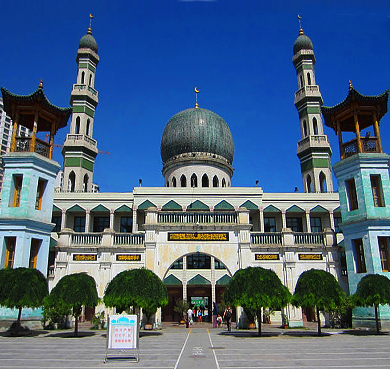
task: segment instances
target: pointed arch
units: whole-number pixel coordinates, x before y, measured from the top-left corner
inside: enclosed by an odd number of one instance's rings
[[[304,86],[302,73],[299,77],[301,78],[299,78],[300,82],[300,88],[303,88]]]
[[[90,135],[89,131],[90,133],[90,120],[88,117],[87,121],[86,130],[86,136],[89,136]]]
[[[202,187],[209,187],[209,179],[207,175],[208,174],[204,174],[202,177]]]
[[[74,172],[75,171],[71,171],[69,175],[68,182],[68,191],[70,192],[74,192],[75,190],[75,186],[76,176]]]
[[[226,181],[224,177],[222,180],[222,187],[226,187]]]
[[[79,134],[80,132],[80,118],[78,115],[76,118],[75,133],[75,134]]]
[[[318,135],[318,127],[317,120],[314,116],[313,119],[313,129],[314,135]]]
[[[85,82],[85,72],[83,71],[81,75],[81,84],[84,84]]]
[[[303,120],[303,134],[305,138],[307,135],[307,125],[306,120]]]
[[[191,177],[191,187],[198,187],[197,178],[196,174],[194,172]]]
[[[176,178],[174,176],[172,179],[172,186],[175,187],[177,186]]]
[[[180,179],[180,186],[182,187],[186,187],[187,185],[187,183],[186,176],[183,174]]]
[[[321,171],[319,175],[320,191],[321,193],[325,193],[327,192],[326,175]]]
[[[307,72],[307,81],[308,85],[311,85],[311,79],[310,72]]]
[[[89,178],[88,174],[86,174],[84,175],[83,184],[83,192],[88,192]]]
[[[89,86],[92,86],[92,74],[90,74],[89,77]]]
[[[213,187],[219,187],[219,181],[217,176],[215,175],[213,178]]]
[[[169,187],[169,180],[167,180],[166,183],[166,187]]]
[[[307,191],[308,193],[312,193],[313,192],[312,187],[312,180],[310,175],[308,174],[306,178],[306,183]]]

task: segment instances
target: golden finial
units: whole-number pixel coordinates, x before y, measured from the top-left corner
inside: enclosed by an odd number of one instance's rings
[[[303,35],[304,33],[302,28],[301,21],[302,17],[298,14],[297,16],[298,18],[300,31],[299,29],[299,35]]]
[[[353,86],[351,80],[349,80],[349,90],[352,90],[353,88]]]
[[[89,14],[90,22],[88,30],[89,35],[90,34],[92,34],[92,19],[95,17],[91,14]]]
[[[198,93],[200,92],[197,88],[196,86],[194,90],[196,94],[196,99],[195,108],[199,108],[198,99]]]
[[[43,89],[43,80],[41,79],[38,87],[39,89]]]

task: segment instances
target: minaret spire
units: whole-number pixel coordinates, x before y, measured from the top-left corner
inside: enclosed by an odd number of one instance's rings
[[[198,99],[198,95],[200,91],[196,88],[198,87],[195,87],[194,92],[195,90],[196,96],[195,108],[199,108]]]

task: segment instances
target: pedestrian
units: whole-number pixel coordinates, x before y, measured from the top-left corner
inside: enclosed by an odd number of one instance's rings
[[[218,328],[221,328],[222,324],[222,316],[221,318],[220,314],[218,314],[217,319]]]
[[[194,324],[193,323],[193,312],[191,308],[189,308],[187,312],[187,317],[190,325]]]
[[[218,306],[216,302],[213,302],[212,318],[213,324],[213,328],[217,328],[217,320],[218,310]]]
[[[198,322],[202,323],[202,312],[200,308],[198,311]]]
[[[230,321],[232,316],[232,312],[230,308],[230,306],[228,306],[225,311],[223,315],[223,320],[227,321],[226,322],[228,331],[231,331],[231,323]]]

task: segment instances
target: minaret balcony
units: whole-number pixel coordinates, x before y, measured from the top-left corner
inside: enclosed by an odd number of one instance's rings
[[[35,138],[35,147],[33,148],[32,144],[33,140],[32,137],[16,137],[15,140],[15,152],[34,152],[39,154],[45,157],[50,158],[50,144],[37,138]]]
[[[375,137],[371,137],[367,138],[360,138],[361,144],[362,153],[381,153],[381,151],[378,144],[378,139]],[[358,143],[358,139],[356,138],[354,139],[349,141],[342,144],[341,147],[342,150],[341,157],[343,159],[359,153]]]
[[[84,84],[75,84],[74,83],[73,88],[71,95],[74,96],[88,96],[92,98],[93,100],[97,101],[98,99],[98,91],[91,87]]]
[[[322,148],[326,147],[327,148],[331,151],[330,145],[328,141],[327,135],[310,135],[298,142],[298,148],[297,150],[298,154],[310,148],[317,148],[321,147]]]
[[[298,90],[295,94],[295,98],[294,103],[295,104],[299,101],[305,98],[312,97],[318,99],[322,101],[322,97],[318,85],[307,85]]]
[[[82,134],[67,134],[64,146],[76,146],[74,147],[84,146],[88,147],[95,152],[97,152],[98,151],[97,146],[97,141],[90,137]]]

